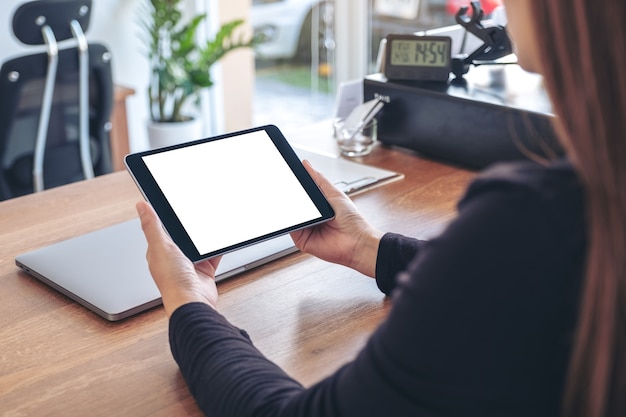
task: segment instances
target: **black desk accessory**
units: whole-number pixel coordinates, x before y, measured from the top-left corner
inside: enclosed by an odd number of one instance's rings
[[[452,44],[451,38],[446,36],[434,36],[402,34],[389,34],[386,39],[384,73],[387,78],[391,80],[433,81],[448,82],[452,68],[451,53]]]
[[[464,28],[468,32],[474,35],[484,43],[471,53],[457,56],[452,59],[451,70],[456,77],[461,77],[468,72],[471,65],[485,65],[512,53],[512,45],[504,27],[497,25],[486,27],[482,24],[484,14],[479,1],[471,1],[472,14],[471,17],[467,17],[468,6],[461,7],[455,16],[456,22]]]
[[[382,73],[370,75],[364,79],[364,101],[380,96],[387,103],[378,115],[378,140],[384,144],[398,146],[414,150],[424,155],[473,169],[480,169],[494,162],[524,159],[530,154],[543,156],[558,155],[562,153],[551,125],[552,110],[539,75],[527,73],[517,65],[475,66],[462,78],[449,83],[431,82],[390,82]]]

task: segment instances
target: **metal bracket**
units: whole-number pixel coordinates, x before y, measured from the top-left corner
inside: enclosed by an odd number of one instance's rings
[[[72,20],[70,26],[73,36],[77,39],[79,55],[79,142],[81,161],[84,176],[87,179],[94,177],[93,166],[91,155],[89,135],[89,66],[88,43],[80,24],[77,20]]]
[[[470,65],[480,65],[497,59],[503,57],[512,53],[512,44],[503,26],[498,25],[487,27],[483,26],[482,21],[484,14],[479,1],[471,1],[472,14],[471,17],[467,16],[468,7],[466,6],[460,8],[455,17],[457,23],[484,43],[469,55],[466,54],[460,55],[452,59],[452,71],[456,77],[461,77],[468,72]]]
[[[46,24],[42,29],[43,38],[47,46],[48,61],[48,65],[38,127],[33,160],[33,172],[32,172],[34,188],[35,192],[43,191],[44,187],[43,170],[46,143],[55,83],[58,64],[58,45],[52,29]]]
[[[35,192],[43,191],[45,187],[44,180],[44,167],[45,151],[56,78],[58,65],[59,48],[53,31],[49,25],[44,25],[42,29],[42,36],[47,47],[48,63],[36,140],[33,161],[33,183]],[[70,28],[78,44],[79,62],[79,143],[81,162],[84,178],[94,178],[93,164],[91,157],[89,134],[89,66],[88,43],[83,31],[78,21],[72,20]]]

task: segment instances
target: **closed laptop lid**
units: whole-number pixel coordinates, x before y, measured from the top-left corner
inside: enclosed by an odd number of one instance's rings
[[[154,306],[161,304],[160,294],[149,273],[145,256],[147,245],[138,219],[129,221],[60,242],[17,256],[16,264],[32,275],[88,308],[108,320],[119,320]]]
[[[147,244],[138,218],[47,246],[16,257],[16,264],[30,274],[108,320],[117,321],[161,304],[160,294],[150,274],[145,256]],[[217,270],[216,280],[227,278],[297,250],[290,237],[286,235],[224,255]]]

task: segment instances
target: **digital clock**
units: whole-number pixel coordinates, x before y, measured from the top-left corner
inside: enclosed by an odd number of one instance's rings
[[[385,57],[384,74],[390,80],[435,81],[448,81],[451,70],[451,38],[445,36],[393,35],[387,35],[385,50]]]

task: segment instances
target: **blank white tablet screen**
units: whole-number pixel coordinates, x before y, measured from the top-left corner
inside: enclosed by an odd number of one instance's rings
[[[145,156],[143,160],[182,224],[199,253],[204,254],[318,218],[321,214],[264,130]]]

